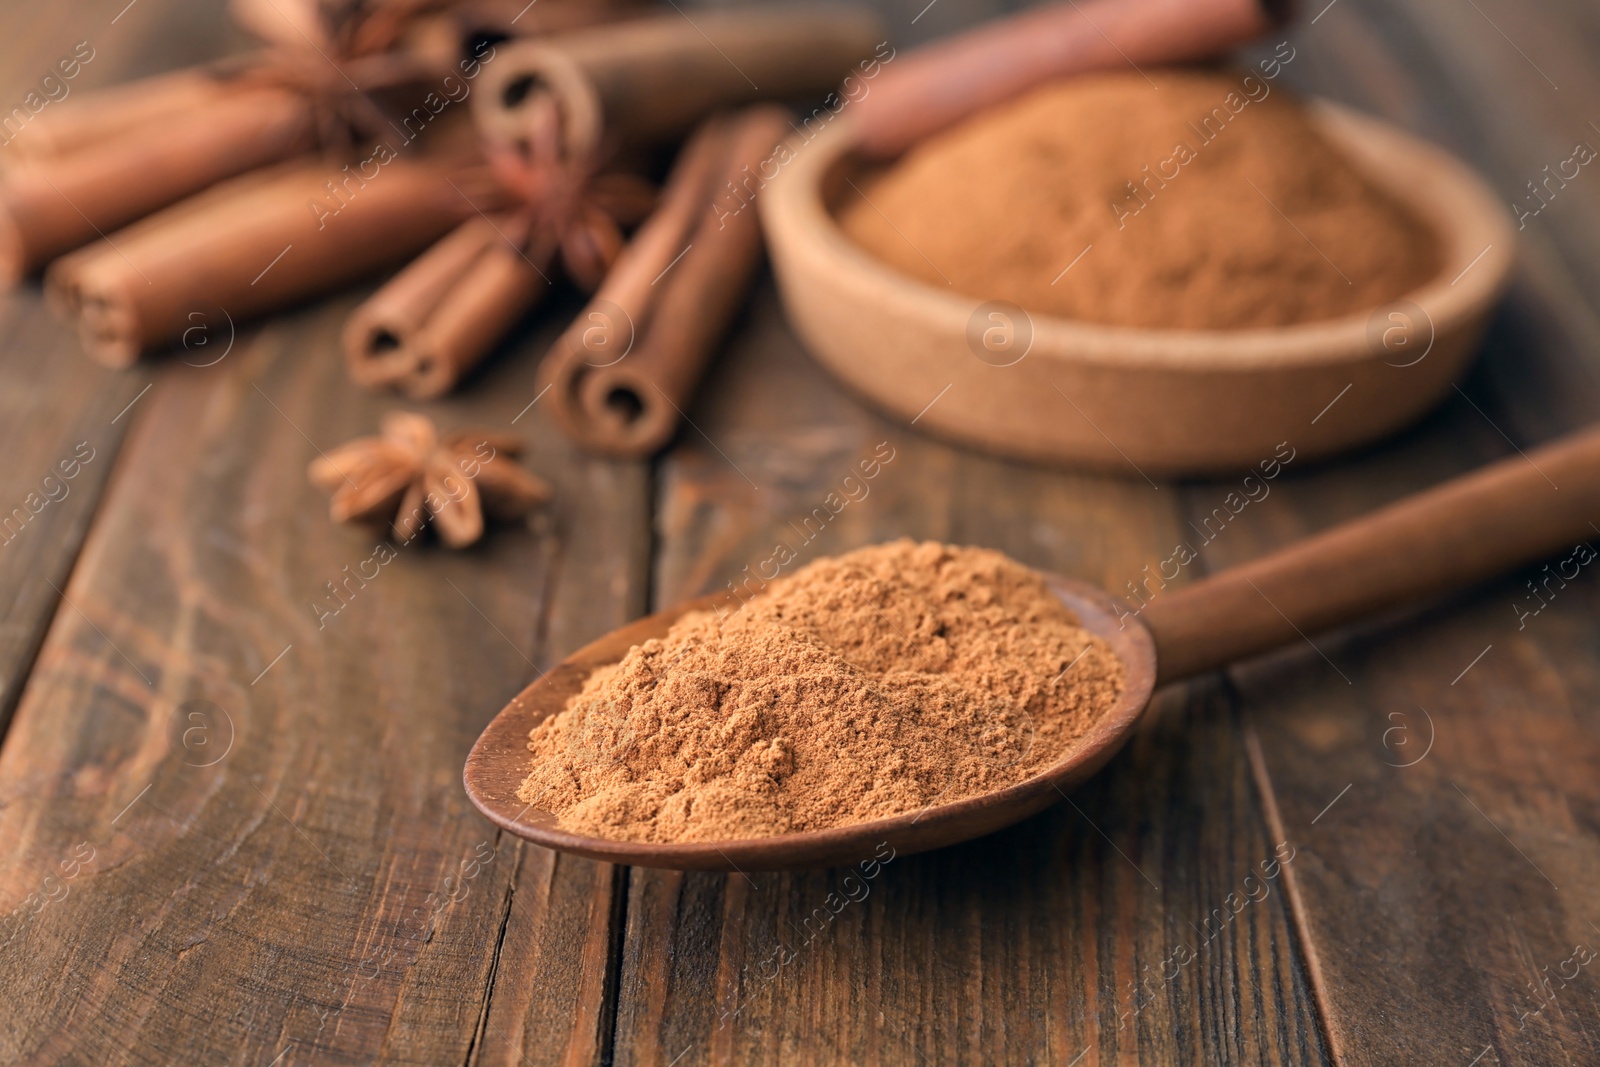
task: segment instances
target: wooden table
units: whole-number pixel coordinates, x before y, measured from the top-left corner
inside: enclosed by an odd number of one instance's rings
[[[177,356],[114,374],[90,365],[30,288],[4,298],[0,388],[0,514],[60,491],[0,544],[0,1062],[157,1064],[530,1063],[1160,1063],[1541,1064],[1600,1061],[1600,896],[1600,634],[1595,577],[1583,574],[1518,623],[1536,570],[1168,691],[1112,768],[1066,803],[991,839],[886,865],[863,900],[833,915],[822,904],[842,874],[688,875],[575,861],[505,838],[467,805],[459,771],[476,732],[542,665],[649,608],[717,587],[757,560],[881,441],[896,457],[805,551],[809,558],[898,535],[995,546],[1028,563],[1120,588],[1176,545],[1235,485],[1065,473],[993,460],[884,421],[838,388],[801,351],[763,280],[675,446],[653,463],[606,463],[574,453],[533,405],[535,360],[576,306],[556,307],[434,415],[521,432],[559,497],[549,512],[462,555],[416,546],[337,601],[328,588],[373,552],[372,537],[331,525],[303,470],[317,450],[370,431],[391,403],[353,390],[335,353],[354,292],[236,333],[216,318]],[[1600,146],[1600,18],[1578,0],[1315,0],[1294,30],[1287,81],[1399,121],[1470,159],[1510,202],[1581,141]],[[1600,174],[1588,167],[1525,225],[1517,283],[1471,376],[1414,431],[1333,464],[1296,463],[1208,545],[1186,581],[1589,421],[1600,408]],[[7,5],[0,19],[8,108],[80,39],[97,51],[74,90],[200,59],[240,44],[220,11],[164,0]],[[901,43],[971,22],[982,5],[905,0],[884,8]],[[50,490],[43,478],[77,452],[77,477]]]

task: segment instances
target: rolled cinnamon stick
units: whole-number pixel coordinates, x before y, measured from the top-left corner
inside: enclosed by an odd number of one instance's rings
[[[868,93],[855,106],[861,155],[882,160],[895,157],[914,144],[980,110],[1016,96],[1047,81],[1076,73],[1192,60],[1213,56],[1262,34],[1287,14],[1288,0],[1069,0],[1035,8],[932,44],[886,65]]]
[[[218,186],[97,245],[94,252],[63,261],[47,275],[47,285],[65,290],[56,303],[76,311],[81,339],[92,357],[110,366],[128,365],[145,350],[181,335],[195,313],[219,307],[234,323],[350,281],[411,256],[475,211],[469,198],[496,206],[497,184],[453,169],[444,164],[391,160],[375,176],[334,205],[326,183],[340,175],[326,163],[291,164],[265,177],[253,175]]]
[[[47,305],[58,317],[70,322],[77,321],[81,308],[81,297],[76,283],[83,267],[99,258],[109,247],[105,241],[95,241],[58,258],[51,264],[44,277],[44,294]],[[137,221],[114,234],[117,245],[145,240],[146,233],[156,240],[170,242],[181,239],[180,228],[193,219],[195,227],[206,228],[214,211],[212,197],[195,195]],[[284,166],[265,168],[231,179],[227,187],[227,195],[241,203],[248,191],[259,186],[269,185],[281,179]]]
[[[544,272],[548,265],[528,262],[505,231],[516,224],[508,218],[496,220],[474,215],[403,270],[354,311],[343,334],[343,347],[353,380],[368,388],[394,388],[416,399],[434,398],[448,392],[543,295],[548,286]]]
[[[760,98],[781,99],[825,92],[833,87],[884,38],[878,18],[855,8],[821,6],[753,11],[696,11],[692,19],[676,12],[500,46],[499,58],[485,73],[474,102],[476,120],[488,138],[512,146],[526,136],[528,110],[541,96],[554,96],[560,108],[563,150],[570,161],[591,159],[603,135],[623,145],[661,141],[679,136],[710,112]]]
[[[310,150],[314,132],[310,106],[302,95],[284,89],[264,88],[246,91],[219,89],[209,103],[189,106],[181,118],[171,116],[157,128],[139,127],[136,136],[115,137],[12,170],[0,184],[0,283],[13,283],[60,255],[222,179]]]
[[[403,36],[400,46],[423,54],[440,55],[452,58],[477,55],[480,43],[490,42],[497,60],[501,40],[558,33],[637,15],[650,0],[541,0],[533,5],[526,0],[461,0],[442,10],[426,12],[412,20]]]
[[[129,134],[134,129],[184,117],[195,109],[209,106],[218,99],[218,81],[212,73],[200,68],[187,68],[108,88],[77,94],[40,112],[7,141],[1,157],[11,166],[52,158]]]
[[[341,338],[350,376],[358,384],[368,388],[387,387],[407,375],[414,360],[411,348],[416,334],[424,322],[497,234],[488,220],[476,214],[441,239],[358,306],[347,321]]]
[[[309,47],[340,60],[395,50],[442,61],[444,74],[461,59],[489,61],[495,54],[480,49],[505,39],[551,33],[627,17],[645,5],[649,0],[440,0],[368,0],[338,3],[322,0],[229,0],[228,7],[238,25],[264,42],[293,50]]]
[[[610,456],[633,457],[651,454],[670,440],[718,341],[736,312],[760,254],[759,226],[754,211],[718,212],[713,202],[725,188],[767,157],[789,130],[789,115],[779,107],[763,106],[706,122],[683,151],[671,174],[661,205],[624,250],[591,304],[554,346],[541,369],[541,377],[551,388],[551,406],[559,426],[581,446]]]
[[[316,0],[228,0],[228,9],[235,22],[252,35],[264,41],[295,47],[304,42],[313,48],[329,52],[339,48],[334,38],[336,29],[331,23],[337,9],[332,5],[325,5]],[[349,4],[346,10],[357,12],[362,8]]]
[[[534,306],[550,288],[546,262],[536,265],[519,249],[502,238],[488,246],[424,324],[415,341],[416,360],[410,375],[399,384],[404,392],[417,399],[438,397],[451,390],[465,373],[480,363],[516,322]]]

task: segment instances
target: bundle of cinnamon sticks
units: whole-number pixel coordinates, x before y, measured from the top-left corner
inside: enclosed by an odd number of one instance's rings
[[[540,24],[567,26],[615,16],[636,0],[553,0],[535,19],[517,20],[508,0],[376,0],[340,6],[318,0],[233,0],[234,13],[269,46],[237,60],[182,70],[74,98],[34,117],[4,147],[5,174],[0,183],[0,285],[14,284],[59,256],[224,180],[318,150],[351,150],[356,139],[419,133],[440,111],[439,101],[464,101],[472,81],[495,52],[490,37]]]
[[[345,330],[351,373],[361,383],[428,398],[452,389],[562,275],[594,297],[546,362],[558,422],[584,446],[617,455],[639,455],[665,444],[758,262],[760,245],[755,212],[718,212],[713,202],[764,159],[787,131],[787,113],[773,106],[727,111],[758,97],[821,94],[880,42],[877,21],[842,8],[711,13],[691,23],[677,14],[572,30],[535,42],[492,40],[521,17],[488,0],[232,0],[237,15],[272,47],[233,65],[171,73],[59,111],[33,129],[0,189],[0,276],[17,277],[50,262],[45,285],[53,306],[77,321],[84,345],[98,360],[120,366],[181,335],[199,315],[214,309],[238,322],[425,252],[358,309]],[[558,0],[567,13],[544,22],[571,26],[614,19],[637,0]],[[696,125],[658,197],[637,171]],[[385,108],[435,81],[422,106],[401,114]],[[469,26],[478,38],[467,60],[450,54]],[[470,123],[464,106],[434,119],[477,89]],[[383,123],[406,131],[397,147],[380,129]],[[428,136],[411,152],[412,127]]]
[[[529,28],[501,0],[234,0],[235,11],[270,47],[233,62],[175,72],[88,96],[39,116],[8,147],[0,194],[0,279],[13,281],[49,263],[45,286],[53,307],[76,322],[89,353],[117,366],[182,335],[194,316],[218,311],[237,322],[403,261],[478,210],[499,210],[506,194],[482,162],[466,102],[496,54],[492,27]],[[553,0],[563,25],[615,16],[637,0]]]
[[[418,258],[358,308],[345,327],[344,348],[352,379],[369,388],[391,387],[414,398],[432,398],[450,391],[550,289],[558,255],[567,275],[589,290],[598,284],[622,245],[621,229],[637,224],[654,206],[654,192],[643,180],[623,173],[579,179],[584,187],[565,191],[577,203],[565,203],[561,191],[525,191],[519,208],[501,213],[474,215]]]
[[[429,249],[358,308],[346,324],[343,345],[353,380],[366,387],[390,386],[416,399],[442,395],[538,300],[549,279],[505,231],[516,224],[509,215],[474,215]]]
[[[337,11],[319,0],[234,0],[236,12],[270,44],[242,58],[174,72],[83,96],[37,116],[7,145],[8,172],[0,183],[0,282],[17,282],[60,255],[223,180],[319,149],[343,149],[359,134],[371,134],[388,121],[373,94],[404,89],[424,90],[428,82],[453,74],[453,59],[397,46],[409,23],[436,0],[383,0]]]
[[[315,145],[311,104],[307,96],[281,86],[232,80],[204,71],[183,71],[122,89],[102,101],[88,99],[54,113],[46,112],[19,133],[12,150],[21,156],[0,184],[0,284],[17,282],[60,255],[220,180],[310,151]]]
[[[728,212],[718,202],[725,189],[758,166],[790,130],[790,114],[777,106],[759,106],[705,122],[681,152],[665,190],[661,206],[628,244],[590,303],[548,353],[541,370],[541,383],[550,387],[550,403],[557,422],[574,441],[588,450],[617,457],[639,457],[661,449],[672,437],[718,341],[740,305],[761,253],[759,225],[754,212]]]
[[[788,129],[786,112],[768,106],[708,120],[706,116],[754,98],[824,93],[881,41],[877,20],[844,8],[807,8],[782,11],[719,12],[688,21],[677,15],[640,19],[504,46],[501,63],[486,74],[473,108],[482,139],[520,207],[503,215],[471,219],[427,252],[359,308],[346,326],[345,349],[353,379],[365,386],[395,388],[413,397],[432,397],[452,388],[549,289],[558,257],[564,273],[595,298],[545,361],[558,422],[578,443],[597,452],[641,455],[664,445],[757,264],[760,242],[755,212],[721,218],[712,203],[764,160]],[[679,155],[657,209],[624,249],[620,234],[643,217],[643,197],[620,195],[627,173],[603,169],[602,161],[637,160],[641,150],[678,138],[706,119]]]

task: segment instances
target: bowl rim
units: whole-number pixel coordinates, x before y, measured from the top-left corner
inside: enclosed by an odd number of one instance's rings
[[[1515,232],[1498,198],[1469,166],[1442,149],[1386,121],[1321,98],[1303,98],[1316,126],[1366,175],[1416,213],[1441,241],[1440,272],[1421,286],[1393,302],[1334,318],[1281,327],[1216,330],[1135,327],[1091,323],[1024,309],[1034,329],[1030,357],[1119,369],[1154,368],[1194,371],[1286,369],[1370,362],[1383,357],[1367,340],[1369,323],[1378,311],[1410,304],[1420,307],[1433,324],[1435,338],[1481,314],[1506,288],[1515,257]],[[856,146],[858,124],[846,110],[807,141],[797,134],[786,143],[791,155],[757,202],[775,261],[786,259],[783,251],[828,262],[853,280],[835,284],[872,293],[886,312],[924,322],[936,332],[963,333],[974,310],[987,301],[939,288],[889,267],[850,239],[823,202],[822,178]],[[1416,180],[1416,170],[1428,172],[1425,182]]]

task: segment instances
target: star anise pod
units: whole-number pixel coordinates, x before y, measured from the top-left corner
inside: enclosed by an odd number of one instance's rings
[[[488,159],[503,185],[524,203],[511,229],[532,263],[550,264],[558,255],[567,274],[579,287],[591,292],[598,287],[626,242],[622,231],[641,222],[656,208],[657,190],[644,178],[625,172],[598,172],[594,160],[564,158],[560,111],[553,97],[546,93],[526,105],[528,141],[525,152],[489,147]]]
[[[391,412],[383,417],[380,436],[359,438],[332,450],[311,463],[307,472],[314,485],[331,492],[330,515],[335,522],[379,522],[389,525],[395,540],[407,544],[431,523],[443,543],[457,549],[471,544],[482,536],[486,517],[516,519],[552,496],[548,484],[515,462],[522,443],[512,436],[477,430],[459,430],[440,435],[427,417],[409,412]]]

